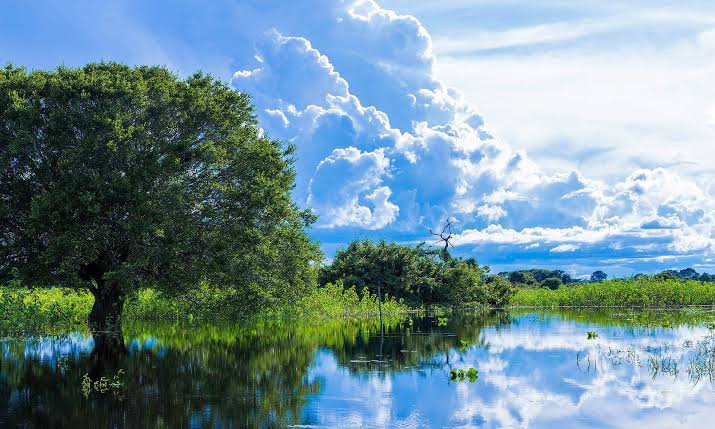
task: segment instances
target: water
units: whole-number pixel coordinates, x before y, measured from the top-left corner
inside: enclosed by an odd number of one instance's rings
[[[438,318],[424,315],[389,321],[383,336],[375,322],[340,320],[299,323],[271,322],[243,325],[146,323],[125,325],[123,335],[124,353],[118,355],[94,350],[95,340],[87,333],[45,337],[7,338],[0,342],[0,427],[50,428],[55,427],[200,428],[337,427],[523,428],[598,427],[710,427],[715,416],[715,338],[708,326],[714,317],[710,312],[673,313],[556,311],[550,312],[519,311],[481,315],[449,315],[446,326],[439,326]],[[450,381],[450,369],[478,369],[477,381]],[[588,340],[588,330],[599,336]]]

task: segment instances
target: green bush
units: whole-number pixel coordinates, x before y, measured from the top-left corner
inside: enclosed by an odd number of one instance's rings
[[[334,284],[329,283],[322,287],[318,288],[303,298],[294,306],[282,311],[283,315],[319,318],[328,318],[352,316],[377,316],[379,312],[378,297],[370,292],[368,288],[364,288],[359,295],[354,287],[345,288],[341,281]],[[408,308],[402,301],[385,294],[382,301],[382,309],[383,315],[394,315],[407,312]]]
[[[500,305],[507,302],[513,290],[500,281],[488,279],[484,269],[472,259],[451,258],[442,251],[426,248],[423,244],[416,246],[405,246],[383,241],[357,240],[350,243],[346,249],[339,250],[331,264],[322,269],[320,277],[321,284],[342,282],[345,287],[355,287],[357,291],[367,287],[371,294],[378,294],[378,288],[383,292],[414,305],[427,304],[439,304],[460,305],[473,302],[492,305]]]
[[[562,280],[559,278],[547,278],[540,283],[541,288],[546,288],[551,290],[555,290],[560,288],[563,284]]]
[[[86,328],[86,320],[94,301],[93,295],[86,291],[76,291],[64,288],[30,289],[9,286],[0,288],[0,332],[6,332],[11,331],[15,333],[30,332],[54,332],[81,329]]]

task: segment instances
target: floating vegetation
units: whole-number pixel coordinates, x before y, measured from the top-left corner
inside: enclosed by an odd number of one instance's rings
[[[437,326],[439,327],[443,327],[447,326],[448,320],[448,318],[446,317],[438,317],[437,322]]]
[[[461,351],[462,351],[466,350],[469,346],[469,342],[463,339],[461,340],[460,341],[460,346],[457,348]]]
[[[124,371],[123,369],[119,369],[117,373],[113,376],[111,380],[103,376],[96,380],[92,380],[86,372],[82,380],[82,392],[86,399],[93,392],[104,394],[111,391],[114,396],[120,399],[123,399],[122,389],[124,385],[122,378]]]
[[[694,348],[694,354],[688,365],[686,372],[689,376],[690,380],[693,384],[699,383],[702,379],[707,379],[711,382],[715,381],[715,336],[709,335],[697,342]]]
[[[588,331],[587,334],[587,339],[590,340],[598,338],[598,333],[594,331]]]
[[[656,346],[648,346],[640,348],[633,346],[622,349],[616,349],[609,347],[605,353],[597,344],[593,349],[579,351],[576,356],[577,367],[583,372],[595,371],[601,363],[600,357],[604,357],[606,362],[615,367],[625,364],[630,365],[634,368],[646,370],[653,379],[660,375],[665,375],[675,378],[685,369],[691,383],[695,385],[704,380],[715,382],[715,334],[710,334],[698,340],[694,341],[689,339],[684,341],[680,350],[675,344],[666,342]]]
[[[652,378],[655,379],[658,374],[660,373],[676,377],[678,373],[678,364],[676,360],[672,357],[660,357],[650,356],[648,359],[648,368]]]
[[[476,381],[478,378],[478,371],[475,369],[470,367],[468,370],[460,369],[450,369],[450,380],[454,382],[467,380],[471,383]]]

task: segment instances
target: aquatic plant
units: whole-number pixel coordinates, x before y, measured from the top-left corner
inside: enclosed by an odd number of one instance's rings
[[[124,385],[122,378],[125,372],[120,368],[114,376],[110,380],[103,376],[96,380],[92,380],[87,372],[85,373],[81,382],[83,394],[87,399],[92,392],[103,394],[111,391],[113,395],[121,398],[122,396],[120,391]]]
[[[589,340],[598,338],[598,333],[593,331],[588,331],[587,334],[587,339],[589,339]]]
[[[471,383],[476,381],[478,378],[478,371],[471,367],[467,370],[461,369],[450,369],[450,380],[455,382],[458,381],[463,381],[466,379]]]
[[[443,327],[447,326],[448,320],[448,318],[444,317],[438,317],[437,322],[437,326],[439,327]]]

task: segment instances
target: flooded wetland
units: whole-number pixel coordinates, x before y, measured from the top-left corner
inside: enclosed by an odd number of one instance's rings
[[[682,310],[675,312],[624,310],[595,311],[577,310],[516,310],[478,314],[429,315],[416,313],[387,320],[383,333],[377,321],[352,319],[298,323],[271,321],[236,324],[175,324],[160,322],[125,323],[121,337],[111,341],[121,353],[101,353],[89,332],[76,332],[65,335],[6,337],[0,343],[0,427],[87,427],[258,428],[279,427],[342,428],[447,427],[526,428],[565,427],[708,427],[708,415],[715,403],[715,337],[712,324],[715,316],[710,310]]]

